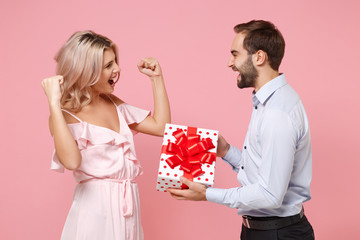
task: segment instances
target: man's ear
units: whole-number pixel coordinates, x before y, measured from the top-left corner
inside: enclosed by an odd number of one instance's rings
[[[253,54],[253,61],[254,65],[259,66],[260,66],[264,65],[267,61],[268,60],[267,53],[262,50],[258,50],[257,52]]]

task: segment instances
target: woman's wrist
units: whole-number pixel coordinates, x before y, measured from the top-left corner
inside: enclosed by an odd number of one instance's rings
[[[59,101],[51,101],[50,103],[49,101],[49,106],[51,110],[61,110],[61,106]]]
[[[161,75],[157,75],[155,76],[151,76],[150,79],[154,81],[163,81],[163,76]]]

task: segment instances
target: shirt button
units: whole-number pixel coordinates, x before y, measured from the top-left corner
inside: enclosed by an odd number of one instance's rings
[[[255,106],[255,110],[257,110],[257,106]]]
[[[245,147],[244,145],[244,149],[247,149],[246,145]]]
[[[241,166],[242,171],[244,168],[244,166]]]

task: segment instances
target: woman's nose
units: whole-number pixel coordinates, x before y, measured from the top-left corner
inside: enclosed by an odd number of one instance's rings
[[[115,68],[113,70],[114,73],[120,73],[121,71],[120,67],[116,64]]]

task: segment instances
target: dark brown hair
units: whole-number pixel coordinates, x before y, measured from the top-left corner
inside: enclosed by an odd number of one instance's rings
[[[242,33],[246,34],[245,39],[244,37],[243,48],[247,50],[249,54],[253,54],[260,50],[266,52],[268,57],[269,63],[272,69],[278,71],[281,62],[284,55],[285,47],[285,42],[283,37],[280,31],[276,27],[273,23],[267,21],[261,20],[253,20],[246,23],[239,24],[234,27],[234,31],[237,33]]]

